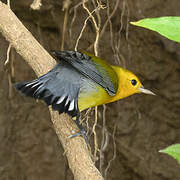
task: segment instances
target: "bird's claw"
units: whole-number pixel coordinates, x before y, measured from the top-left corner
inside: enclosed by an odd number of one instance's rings
[[[79,132],[72,135],[67,138],[73,138],[78,136],[82,136],[85,140],[87,145],[88,143],[89,145],[88,140],[88,139],[86,135],[86,131],[84,130],[80,130]]]

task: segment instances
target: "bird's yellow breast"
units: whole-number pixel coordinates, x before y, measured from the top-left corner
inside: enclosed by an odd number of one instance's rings
[[[80,110],[81,111],[86,109],[92,107],[104,104],[106,104],[106,103],[111,97],[107,92],[107,91],[97,84],[93,82],[89,83],[90,82],[86,82],[84,86],[81,90],[79,94],[78,102],[78,106]]]

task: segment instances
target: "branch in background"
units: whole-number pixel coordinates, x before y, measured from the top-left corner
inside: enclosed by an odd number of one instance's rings
[[[12,84],[12,80],[14,76],[14,69],[13,62],[13,58],[10,58],[11,45],[10,42],[8,47],[7,54],[7,58],[4,64],[4,65],[5,66],[8,76],[9,92],[8,90],[9,95],[8,98],[11,99],[12,97],[13,89]],[[7,0],[7,4],[10,9],[10,0]]]
[[[0,31],[2,34],[11,44],[30,66],[35,72],[38,76],[42,75],[48,72],[55,65],[55,61],[44,49],[18,19],[8,6],[4,4],[0,0]],[[86,143],[82,137],[78,137],[71,139],[67,138],[72,134],[72,130],[78,129],[75,124],[70,117],[64,114],[60,115],[56,112],[54,112],[50,107],[51,119],[53,123],[56,133],[63,146],[68,159],[69,165],[73,173],[76,180],[101,180],[103,179],[101,175],[94,165],[87,147]]]
[[[68,18],[68,13],[69,7],[71,3],[71,0],[64,0],[63,3],[63,9],[61,10],[65,11],[64,18],[63,29],[62,38],[61,47],[61,51],[65,50],[64,49],[64,45],[66,30]]]
[[[42,5],[41,0],[34,0],[32,4],[30,5],[31,9],[35,10],[39,10]]]

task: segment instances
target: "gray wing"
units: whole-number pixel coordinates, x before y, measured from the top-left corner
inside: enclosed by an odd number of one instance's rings
[[[78,71],[86,77],[92,80],[104,88],[108,93],[108,94],[112,96],[116,94],[118,87],[118,79],[116,74],[109,64],[108,66],[106,62],[99,58],[94,56],[94,58],[91,57],[85,54],[75,51],[52,51],[52,54],[56,57],[61,61],[64,61],[70,64]],[[108,68],[103,68],[106,67]]]
[[[76,116],[79,111],[78,106],[78,95],[80,87],[80,78],[79,73],[63,63],[63,65],[61,64],[56,65],[51,71],[37,79],[27,82],[17,83],[13,86],[17,89],[27,96],[28,96],[32,97],[36,99],[40,99],[44,100],[47,104],[48,105],[52,105],[53,110],[57,110],[60,113],[64,112],[67,113],[73,117]]]

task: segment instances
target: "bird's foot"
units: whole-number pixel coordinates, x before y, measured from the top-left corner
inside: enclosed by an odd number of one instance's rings
[[[80,129],[80,131],[79,132],[74,134],[70,136],[69,137],[69,138],[73,138],[78,136],[82,136],[85,140],[87,145],[89,144],[88,141],[88,139],[86,135],[86,131],[84,129]]]

